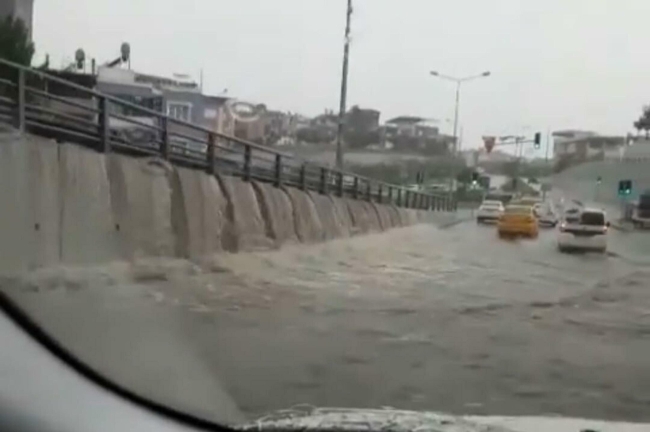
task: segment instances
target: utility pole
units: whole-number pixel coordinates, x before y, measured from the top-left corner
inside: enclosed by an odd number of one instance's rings
[[[343,169],[343,153],[342,144],[344,125],[346,110],[347,88],[349,61],[350,30],[351,22],[351,16],[353,11],[352,4],[352,0],[347,0],[346,25],[345,30],[344,49],[341,86],[340,101],[336,148],[336,167],[339,169]]]
[[[453,130],[454,144],[454,155],[458,154],[460,146],[458,141],[459,139],[457,134],[458,122],[459,111],[460,95],[461,80],[458,80],[456,83],[455,107],[454,118]]]

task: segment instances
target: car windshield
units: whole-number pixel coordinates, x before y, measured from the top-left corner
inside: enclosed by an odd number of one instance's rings
[[[0,12],[0,290],[74,356],[107,379],[145,399],[200,419],[263,431],[275,414],[290,422],[297,411],[318,414],[323,407],[378,413],[442,413],[487,422],[514,416],[557,417],[634,422],[650,426],[650,183],[650,0],[445,0],[4,0]],[[430,427],[428,422],[378,426],[372,419],[335,430],[403,431]],[[55,403],[74,403],[76,395],[62,391]],[[619,430],[589,425],[576,429]]]

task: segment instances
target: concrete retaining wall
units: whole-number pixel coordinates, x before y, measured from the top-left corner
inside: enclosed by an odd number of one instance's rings
[[[341,223],[341,229],[345,237],[352,235],[353,229],[353,224],[348,206],[346,201],[342,198],[332,196],[330,198],[333,205],[336,211],[338,217]]]
[[[218,176],[219,182],[228,201],[227,219],[223,235],[223,247],[230,252],[260,250],[273,248],[275,242],[267,236],[266,225],[262,217],[261,210],[252,184],[235,177],[225,176]]]
[[[370,215],[362,201],[355,200],[351,199],[346,199],[345,201],[347,205],[351,219],[352,223],[352,234],[355,235],[364,234],[370,232]]]
[[[267,236],[274,240],[275,247],[279,247],[283,244],[288,243],[298,243],[298,238],[296,231],[292,202],[288,195],[284,190],[265,183],[253,182],[253,186],[257,196],[263,218],[265,222]]]
[[[5,129],[0,135],[0,274],[21,273],[35,268],[60,264],[92,264],[118,260],[131,260],[147,257],[173,257],[199,260],[225,250],[233,252],[270,249],[291,242],[309,243],[415,224],[425,216],[413,210],[399,209],[394,206],[329,196],[290,187],[282,188],[223,175],[215,177],[198,170],[175,167],[159,158],[138,158],[115,154],[106,155],[73,144],[61,144]]]
[[[55,142],[47,140],[39,140],[23,137],[12,131],[2,131],[0,135],[0,273],[5,274],[19,273],[42,266],[54,265],[59,262],[60,244],[60,216],[59,193],[58,147]]]
[[[375,203],[373,205],[378,216],[379,221],[381,230],[385,231],[390,229],[394,227],[389,211],[389,207],[383,204]]]
[[[306,243],[316,242],[324,239],[323,230],[323,226],[320,220],[315,204],[307,193],[301,190],[291,187],[287,187],[286,190],[291,200],[293,208],[296,232],[301,242]]]
[[[59,145],[60,202],[62,206],[61,211],[61,261],[66,263],[83,264],[97,263],[116,260],[120,258],[118,243],[118,230],[111,209],[111,193],[104,155],[72,144]]]
[[[182,168],[176,169],[180,190],[184,226],[179,226],[177,230],[177,237],[179,241],[180,256],[195,259],[212,255],[222,250],[222,235],[227,219],[227,207],[228,203],[215,177],[207,175],[200,171]]]
[[[394,227],[398,227],[402,226],[402,221],[401,223],[400,215],[398,209],[395,205],[391,204],[386,205],[387,209],[388,207],[389,216],[391,220],[391,225]]]
[[[175,256],[180,252],[172,219],[172,185],[173,167],[160,159],[150,158],[134,158],[112,154],[108,158],[108,168],[111,190],[112,207],[115,223],[120,232],[120,248],[122,257],[128,259],[147,257]]]
[[[350,235],[348,222],[344,220],[344,217],[350,218],[347,208],[344,209],[346,214],[342,217],[339,213],[339,208],[336,206],[332,197],[318,193],[319,192],[310,191],[308,193],[314,204],[322,225],[323,235],[322,240],[328,240],[338,238],[348,237]]]

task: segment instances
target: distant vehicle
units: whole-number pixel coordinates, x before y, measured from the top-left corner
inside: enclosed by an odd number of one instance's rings
[[[499,201],[505,206],[509,204],[514,198],[514,194],[506,192],[495,191],[491,191],[484,196],[484,201]]]
[[[532,207],[543,202],[541,198],[528,196],[525,196],[520,198],[513,202],[513,204],[528,206]]]
[[[610,224],[606,219],[606,215],[603,210],[586,208],[577,215],[566,218],[561,224],[559,228],[557,238],[558,248],[560,252],[566,252],[575,250],[584,251],[595,251],[603,253],[607,251],[607,235]]]
[[[535,205],[533,209],[538,221],[539,225],[549,227],[554,227],[559,223],[558,217],[552,202],[546,203],[540,203]]]
[[[532,206],[522,205],[508,205],[498,222],[498,233],[500,238],[522,235],[532,238],[536,238],[538,235],[538,224],[537,219],[534,214]]]
[[[632,212],[632,217],[631,217],[633,225],[637,228],[645,228],[650,225],[650,190],[646,190],[640,195],[637,203]]]
[[[498,200],[484,200],[480,206],[477,212],[477,218],[476,216],[477,223],[492,222],[496,222],[500,218],[503,213],[505,209],[502,202]]]

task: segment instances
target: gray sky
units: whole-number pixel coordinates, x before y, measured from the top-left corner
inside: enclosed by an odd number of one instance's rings
[[[461,117],[466,147],[482,146],[481,135],[543,131],[564,128],[592,129],[603,133],[622,134],[632,130],[631,123],[650,98],[647,18],[650,14],[649,0],[355,0],[348,103],[382,110],[382,121],[402,113],[449,120],[453,116],[454,84],[428,76],[432,68],[451,75],[470,75],[490,69],[493,76],[466,84],[461,93]],[[228,87],[230,96],[266,104],[273,108],[313,115],[338,105],[346,0],[35,0],[34,35],[39,61],[46,52],[57,67],[80,47],[100,62],[117,57],[121,42],[128,41],[132,46],[133,69],[156,74],[189,73],[197,79],[203,67],[206,91],[215,94]],[[451,133],[451,124],[443,122],[442,130]]]

